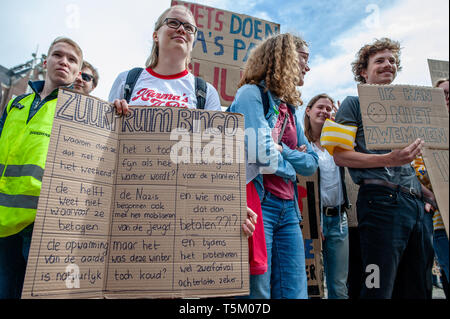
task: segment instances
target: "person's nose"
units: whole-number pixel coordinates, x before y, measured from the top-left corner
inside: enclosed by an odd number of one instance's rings
[[[69,66],[69,61],[68,59],[64,54],[59,61],[60,64],[67,67]]]
[[[180,24],[180,25],[177,29],[176,31],[182,33],[182,34],[186,34],[187,33],[183,24]]]
[[[390,69],[388,68],[392,69],[394,67],[395,63],[396,62],[391,62],[390,60],[386,59],[383,64],[384,65],[382,65],[384,69]]]
[[[80,73],[76,78],[75,82],[79,84],[82,84],[84,81],[81,76]]]

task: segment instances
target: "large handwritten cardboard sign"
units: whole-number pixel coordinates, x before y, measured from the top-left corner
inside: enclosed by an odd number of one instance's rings
[[[237,89],[237,85],[241,76],[241,71],[249,56],[250,51],[261,41],[268,36],[279,33],[281,25],[253,17],[189,2],[172,0],[172,5],[180,4],[189,8],[193,14],[199,29],[196,42],[194,44],[192,55],[192,69],[194,75],[203,77],[207,81],[214,85],[218,92],[221,99],[222,106],[227,106],[231,104]]]
[[[432,86],[434,86],[438,80],[442,79],[449,78],[449,61],[445,61],[428,59],[428,63],[432,84]]]
[[[424,162],[429,176],[439,209],[439,211],[442,217],[447,234],[448,237],[449,233],[449,150],[438,150],[425,148],[423,151]]]
[[[311,298],[322,298],[324,295],[324,271],[321,250],[322,252],[322,243],[320,233],[320,218],[319,195],[318,173],[308,177],[298,175],[298,183],[297,185],[299,197],[299,207],[302,214],[302,219],[301,226],[305,249],[305,260],[308,283],[308,296]]]
[[[243,295],[249,292],[248,252],[247,241],[240,228],[246,216],[245,167],[243,160],[243,117],[237,114],[165,107],[136,107],[124,118],[115,117],[113,108],[106,102],[65,90],[60,90],[34,230],[23,292],[23,298],[163,298]]]
[[[437,149],[448,149],[449,141],[449,117],[445,102],[445,98],[442,89],[427,87],[400,85],[358,85],[358,90],[366,145],[368,149],[379,150],[402,148],[412,143],[418,138],[424,139],[426,147]]]

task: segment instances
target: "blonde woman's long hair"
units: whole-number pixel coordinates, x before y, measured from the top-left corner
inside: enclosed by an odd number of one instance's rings
[[[303,104],[300,93],[296,87],[300,80],[299,76],[300,72],[298,50],[307,47],[307,43],[301,38],[288,33],[270,36],[253,49],[248,60],[245,65],[244,72],[238,87],[248,84],[258,84],[265,79],[266,88],[283,101],[297,107]]]
[[[160,15],[155,24],[154,32],[156,32],[164,25],[164,21],[170,12],[175,9],[179,9],[185,11],[187,16],[190,16],[195,26],[195,19],[191,11],[186,7],[182,5],[176,5],[167,9]],[[146,67],[155,68],[158,63],[159,51],[158,42],[153,41],[152,49],[150,55],[147,59],[145,65]],[[185,61],[186,69],[188,69],[190,61],[190,51]]]

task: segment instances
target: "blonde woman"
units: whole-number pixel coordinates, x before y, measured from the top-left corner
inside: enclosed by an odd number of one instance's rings
[[[140,74],[130,95],[130,105],[161,106],[196,108],[197,104],[197,98],[195,90],[195,77],[187,70],[195,37],[197,33],[197,28],[194,17],[189,9],[181,5],[176,5],[164,11],[157,20],[153,37],[153,45],[151,53],[146,63],[147,69]],[[114,104],[119,114],[126,114],[129,108],[128,101],[124,97],[126,81],[129,71],[120,74],[114,83],[109,96],[109,101]],[[216,90],[211,84],[206,83],[206,100],[204,106],[204,110],[212,110],[221,111],[220,99]],[[251,237],[254,231],[257,217],[255,212],[247,207],[247,218],[242,228],[247,237]]]
[[[255,187],[261,203],[268,262],[267,272],[261,275],[251,275],[250,298],[272,298],[307,299],[307,280],[305,268],[305,257],[302,233],[299,224],[301,216],[297,200],[296,174],[312,175],[318,167],[318,158],[306,139],[301,126],[295,114],[296,109],[302,102],[296,86],[303,86],[305,73],[309,71],[307,63],[309,55],[307,44],[301,38],[288,34],[279,34],[266,39],[253,50],[248,60],[234,101],[228,111],[244,114],[246,131],[246,153],[248,162],[247,183]],[[265,112],[263,104],[262,95],[258,86],[262,87],[267,93],[270,107]]]
[[[163,12],[156,22],[153,37],[153,45],[151,53],[146,63],[146,68],[139,76],[130,96],[129,103],[124,99],[125,85],[129,71],[121,73],[115,81],[109,95],[109,100],[116,106],[118,113],[127,113],[129,104],[133,105],[154,106],[169,106],[191,108],[197,108],[197,97],[195,91],[195,76],[189,72],[188,67],[190,56],[197,31],[195,20],[190,10],[184,6],[178,5],[170,8]],[[216,90],[211,84],[207,83],[205,109],[221,111],[219,95]]]

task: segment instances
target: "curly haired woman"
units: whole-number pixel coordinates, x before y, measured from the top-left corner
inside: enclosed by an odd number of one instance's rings
[[[302,38],[288,34],[279,34],[266,39],[253,50],[248,60],[234,101],[228,111],[244,114],[246,131],[246,150],[248,163],[247,180],[256,188],[261,204],[267,252],[268,271],[261,275],[251,275],[250,298],[272,298],[307,299],[307,279],[305,267],[305,256],[302,233],[299,224],[301,216],[297,200],[296,174],[308,176],[314,174],[318,166],[318,158],[305,137],[304,133],[295,113],[298,106],[303,104],[296,86],[303,86],[305,73],[309,71],[307,61],[309,56],[307,44]],[[265,113],[261,92],[258,86],[262,87],[268,95],[270,108]]]

